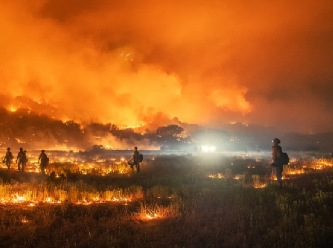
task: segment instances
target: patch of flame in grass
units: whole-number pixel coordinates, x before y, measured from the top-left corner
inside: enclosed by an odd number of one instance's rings
[[[21,223],[28,223],[29,221],[25,216],[21,219]]]
[[[297,175],[304,174],[305,172],[303,168],[299,169],[297,169],[285,168],[284,171],[285,174],[288,175]]]
[[[16,198],[13,200],[16,202],[22,202],[26,201],[26,198],[24,196],[20,196],[16,195]]]
[[[214,174],[209,174],[208,177],[210,178],[217,179],[221,179],[225,177],[222,173],[218,173]]]
[[[259,175],[252,175],[253,183],[253,187],[257,189],[261,188],[265,188],[267,186],[267,182],[262,182],[262,181]]]
[[[263,183],[259,184],[254,184],[253,187],[257,189],[262,188],[263,188],[267,187],[267,183]]]
[[[145,218],[149,220],[156,219],[160,216],[159,215],[155,213],[153,214],[146,214]]]
[[[141,187],[137,186],[132,186],[128,188],[122,189],[107,190],[101,192],[92,187],[88,187],[84,184],[80,185],[72,184],[64,182],[59,188],[51,188],[46,186],[46,184],[33,185],[25,184],[22,190],[22,186],[4,185],[0,185],[0,204],[25,204],[32,207],[39,203],[48,204],[60,204],[66,202],[76,204],[86,204],[84,205],[95,203],[128,203],[143,198],[143,191]]]
[[[140,206],[139,211],[135,216],[136,219],[144,221],[158,220],[160,219],[171,218],[179,216],[179,206],[176,204],[172,204],[168,206],[161,206],[156,204],[154,205],[150,205],[140,202]]]

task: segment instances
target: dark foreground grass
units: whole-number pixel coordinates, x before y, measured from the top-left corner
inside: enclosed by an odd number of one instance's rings
[[[203,158],[180,156],[159,157],[144,164],[140,174],[133,173],[129,176],[70,175],[65,181],[56,179],[45,178],[31,173],[22,174],[0,170],[0,179],[3,184],[45,184],[52,188],[71,183],[83,185],[100,191],[112,188],[142,187],[143,197],[127,204],[119,203],[108,203],[81,205],[68,201],[58,204],[40,203],[33,207],[18,204],[0,205],[0,247],[7,247],[333,247],[333,171],[327,170],[301,175],[285,181],[283,189],[279,189],[274,182],[268,182],[267,187],[260,189],[251,188],[251,174],[266,176],[270,170],[268,161],[256,162],[255,160],[226,157],[213,160]],[[242,181],[234,180],[232,176],[221,179],[211,179],[208,174],[220,171],[245,175]],[[154,219],[139,218],[143,214],[156,211],[163,217]],[[249,169],[249,164],[256,167]]]

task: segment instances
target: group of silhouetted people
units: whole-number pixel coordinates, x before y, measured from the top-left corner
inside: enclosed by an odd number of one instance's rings
[[[24,172],[25,167],[28,160],[27,157],[26,152],[27,151],[22,149],[24,148],[20,148],[16,158],[16,162],[18,167],[18,171],[20,171]],[[9,148],[8,146],[7,151],[3,160],[3,163],[5,163],[9,171],[11,165],[13,162],[14,157],[11,151],[10,146]]]
[[[133,170],[135,166],[137,172],[140,172],[140,162],[142,162],[143,156],[144,155],[140,154],[137,147],[134,147],[134,151],[131,158],[128,162],[128,163]],[[16,162],[18,167],[18,171],[24,172],[25,170],[26,165],[28,161],[26,150],[23,150],[23,148],[20,148],[16,158]],[[41,150],[41,152],[38,158],[39,165],[41,173],[45,176],[45,170],[49,163],[49,159],[45,152],[45,150]],[[4,162],[9,170],[13,161],[14,157],[11,151],[11,147],[8,147],[5,156],[3,160],[3,164]]]
[[[23,148],[20,148],[18,153],[16,157],[16,162],[18,167],[18,171],[24,172],[25,170],[26,165],[28,161],[26,150],[23,150]],[[38,160],[40,167],[41,172],[44,176],[45,174],[45,169],[47,166],[49,162],[49,158],[47,156],[45,152],[45,150],[42,150],[39,156]],[[5,163],[8,169],[9,170],[13,161],[14,157],[11,151],[11,148],[9,147],[8,146],[7,151],[3,160],[3,163]]]
[[[279,185],[282,189],[282,173],[283,171],[282,148],[280,145],[281,141],[276,137],[273,141],[272,152],[272,171],[276,176]],[[137,172],[140,172],[140,162],[142,162],[143,156],[139,152],[137,147],[134,147],[134,150],[131,159],[127,162],[133,170],[135,166]],[[18,167],[18,171],[24,172],[26,164],[28,161],[26,150],[23,150],[23,148],[20,148],[16,158],[16,162]],[[45,176],[45,169],[49,163],[49,159],[45,152],[45,150],[41,150],[38,160],[40,167],[41,173]],[[2,162],[5,163],[8,169],[9,170],[14,158],[10,148],[8,146],[6,154]]]

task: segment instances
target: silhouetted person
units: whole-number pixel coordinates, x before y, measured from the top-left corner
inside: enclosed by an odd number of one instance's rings
[[[21,164],[23,168],[23,166],[22,161],[23,163],[23,157],[24,155],[23,148],[20,148],[16,159],[16,162],[18,166],[18,171],[21,171]]]
[[[279,145],[281,141],[277,138],[276,137],[273,141],[272,152],[272,172],[274,175],[274,171],[279,185],[281,189],[282,187],[282,174],[283,168],[282,151],[282,147]]]
[[[137,172],[140,172],[140,154],[137,147],[134,147],[134,151],[132,155],[132,157],[128,163],[129,163],[132,169],[133,169],[134,165],[136,168]]]
[[[7,150],[4,160],[6,165],[9,171],[13,158],[15,157],[12,155],[11,149],[10,151],[10,147],[8,147]]]
[[[26,164],[28,161],[26,153],[26,150],[23,151],[22,161],[20,162],[22,162],[22,166],[21,171],[24,172],[26,165]]]
[[[42,174],[45,175],[45,169],[47,166],[49,162],[49,158],[47,156],[45,152],[45,150],[41,150],[41,152],[39,156],[38,160],[40,164],[40,169]]]

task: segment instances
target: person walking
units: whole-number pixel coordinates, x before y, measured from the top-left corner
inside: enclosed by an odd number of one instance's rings
[[[142,156],[139,152],[137,147],[135,145],[134,150],[131,158],[128,162],[128,163],[133,170],[134,166],[136,167],[136,171],[139,172],[140,172],[140,163],[142,160],[141,158]]]
[[[8,169],[9,170],[14,157],[12,154],[10,147],[8,147],[7,150],[4,160],[5,163]]]
[[[24,152],[23,153],[23,148],[20,148],[18,153],[17,155],[16,162],[18,166],[18,171],[21,171],[21,164],[23,168],[23,162],[22,164],[23,160]]]
[[[45,175],[45,169],[47,166],[49,162],[49,158],[47,156],[45,152],[45,150],[41,150],[41,152],[39,156],[38,161],[40,164],[40,169],[42,174]]]
[[[272,172],[273,176],[275,174],[280,188],[282,188],[282,177],[283,167],[282,148],[280,145],[281,141],[277,138],[276,137],[273,141],[272,152],[272,162],[271,164],[272,168]]]
[[[21,159],[22,166],[21,171],[24,172],[25,171],[26,163],[28,162],[27,153],[26,155],[26,150],[23,151],[22,161]]]

